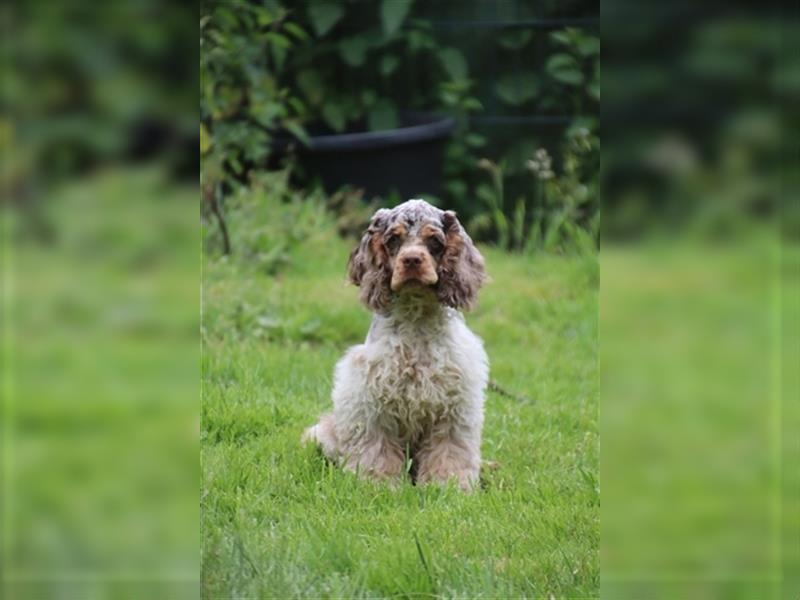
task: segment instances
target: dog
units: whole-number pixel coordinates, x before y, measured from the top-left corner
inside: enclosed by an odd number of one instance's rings
[[[355,250],[351,254],[348,265],[348,279],[360,289],[360,299],[374,314],[365,343],[352,347],[336,365],[332,395],[333,409],[303,433],[303,441],[316,443],[328,459],[364,476],[398,483],[409,474],[415,483],[445,483],[453,479],[466,492],[478,485],[481,461],[480,447],[489,364],[482,342],[467,326],[460,310],[471,309],[486,278],[484,260],[453,211],[444,211],[416,198],[391,209],[378,209]]]

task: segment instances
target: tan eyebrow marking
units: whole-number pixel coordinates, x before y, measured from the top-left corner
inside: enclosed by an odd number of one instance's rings
[[[402,224],[397,224],[391,229],[390,233],[396,235],[401,236],[405,236],[407,233],[407,228]]]
[[[434,237],[437,239],[442,240],[444,239],[443,233],[437,227],[430,225],[424,225],[420,232],[420,235],[425,238]]]

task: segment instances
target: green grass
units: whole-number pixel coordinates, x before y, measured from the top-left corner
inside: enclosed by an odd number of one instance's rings
[[[255,597],[595,597],[599,586],[599,493],[598,478],[597,267],[595,258],[518,257],[483,248],[491,278],[467,323],[484,339],[494,380],[529,401],[514,400],[492,393],[487,397],[483,457],[498,463],[497,469],[484,472],[482,490],[467,496],[452,488],[402,486],[394,490],[341,471],[323,460],[313,448],[301,448],[299,436],[330,404],[332,367],[348,346],[363,341],[371,316],[358,303],[356,290],[344,282],[344,267],[351,243],[338,239],[330,228],[319,228],[288,251],[288,264],[275,275],[263,274],[241,259],[221,260],[208,253],[204,265],[202,449],[202,587],[206,598]]]
[[[786,266],[798,264],[798,250],[793,243],[781,249],[773,233],[753,227],[731,243],[654,239],[635,248],[606,244],[602,250],[601,335],[601,405],[603,506],[601,555],[603,595],[620,600],[643,598],[796,598],[800,513],[797,509],[797,442],[797,395],[786,395],[797,373],[797,283],[779,270],[783,253]]]
[[[47,242],[33,236],[25,212],[2,212],[3,343],[0,358],[2,445],[2,570],[0,598],[195,598],[200,575],[196,553],[199,545],[197,489],[200,478],[198,463],[198,326],[199,234],[196,217],[197,189],[171,184],[159,167],[102,169],[56,189],[38,205],[53,234]]]

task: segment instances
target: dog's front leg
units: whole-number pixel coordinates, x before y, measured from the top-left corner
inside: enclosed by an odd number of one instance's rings
[[[452,479],[456,481],[461,489],[465,491],[472,491],[479,481],[480,465],[480,430],[473,428],[459,428],[455,427],[443,432],[434,432],[424,441],[416,455],[418,463],[417,482],[423,484],[432,482],[444,484]]]
[[[357,443],[353,444],[344,457],[344,467],[365,476],[381,480],[392,480],[399,481],[405,472],[405,463],[403,449],[398,442],[377,428],[370,431],[364,432],[360,435]]]

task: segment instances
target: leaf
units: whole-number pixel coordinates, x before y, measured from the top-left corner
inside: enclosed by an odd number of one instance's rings
[[[289,33],[293,35],[297,40],[302,41],[307,39],[308,35],[305,30],[298,25],[292,22],[288,22],[283,25],[284,29]]]
[[[556,53],[549,58],[546,64],[546,69],[550,72],[555,70],[577,68],[577,61],[571,55],[563,53]]]
[[[297,83],[298,87],[303,93],[305,97],[311,104],[316,105],[321,104],[323,97],[322,91],[323,85],[321,79],[317,71],[307,69],[297,73]]]
[[[207,129],[205,125],[201,123],[200,126],[200,151],[201,155],[207,153],[211,148],[213,144],[212,138]]]
[[[467,75],[468,69],[466,61],[461,52],[454,48],[445,48],[440,51],[438,55],[443,67],[447,72],[451,79],[464,79]]]
[[[234,13],[224,6],[218,8],[215,12],[214,17],[225,29],[230,31],[238,27],[238,21]]]
[[[572,86],[579,86],[583,81],[583,74],[578,70],[569,69],[552,73],[553,77],[557,80],[565,84]]]
[[[362,36],[357,36],[339,41],[339,52],[344,62],[350,66],[357,67],[363,65],[368,47],[366,39]]]
[[[541,229],[542,220],[540,216],[532,220],[532,222],[528,230],[527,237],[524,248],[524,252],[529,254],[541,247],[541,240],[542,236]]]
[[[303,102],[298,98],[293,96],[288,98],[288,104],[293,108],[295,113],[301,115],[305,114],[306,108]]]
[[[577,46],[579,53],[583,56],[589,56],[597,54],[600,52],[600,41],[597,37],[591,36],[584,37],[578,42]]]
[[[486,143],[486,137],[475,133],[471,133],[466,136],[465,140],[467,145],[474,148],[478,148],[484,146]]]
[[[303,127],[297,121],[293,120],[287,120],[283,122],[283,126],[306,146],[310,145],[310,140],[307,133]]]
[[[496,197],[495,192],[492,187],[487,184],[479,184],[476,190],[476,194],[477,198],[481,200],[487,208],[493,209],[496,205]]]
[[[271,127],[275,119],[285,113],[285,109],[283,105],[277,102],[268,100],[250,104],[248,111],[250,115],[265,127]]]
[[[279,44],[271,44],[270,47],[271,54],[275,65],[275,71],[281,72],[286,59],[287,51],[286,47]]]
[[[369,111],[367,119],[370,131],[377,131],[393,129],[397,127],[398,121],[397,109],[391,101],[383,99],[378,101]]]
[[[539,91],[539,83],[534,73],[522,72],[504,74],[497,83],[495,89],[497,95],[505,102],[511,105],[518,106],[536,97]]]
[[[413,0],[383,0],[381,6],[381,20],[384,33],[386,36],[390,36],[396,32],[400,27],[405,19],[411,7]]]
[[[598,123],[596,117],[575,117],[567,129],[565,133],[568,138],[577,136],[581,129],[585,129],[592,133],[596,132],[598,128]]]
[[[364,89],[361,94],[361,101],[364,106],[369,107],[375,104],[377,99],[377,95],[375,91],[370,89]]]
[[[529,42],[533,37],[533,32],[529,29],[520,29],[506,32],[502,34],[497,38],[497,42],[504,48],[511,50],[519,50]]]
[[[466,196],[468,189],[467,184],[459,179],[453,179],[455,180],[448,181],[445,186],[448,192],[453,196],[460,199]]]
[[[550,33],[549,37],[554,41],[561,44],[565,46],[570,46],[572,43],[572,39],[570,35],[569,30],[563,31],[557,31]]]
[[[311,2],[308,11],[308,15],[317,37],[321,37],[328,33],[344,15],[344,8],[333,2]]]
[[[570,55],[562,53],[558,53],[550,57],[546,64],[546,69],[553,78],[568,85],[580,85],[584,78],[576,59]]]
[[[399,60],[396,56],[392,55],[387,55],[382,57],[380,62],[379,69],[381,74],[385,77],[389,76],[395,71],[399,64]]]
[[[264,8],[260,7],[253,7],[254,12],[257,16],[257,22],[260,27],[265,27],[271,24],[275,20],[269,12],[269,11]]]
[[[323,108],[322,113],[323,118],[328,125],[336,132],[341,132],[345,126],[345,117],[338,104],[331,102],[326,102]]]
[[[442,90],[440,94],[441,101],[447,106],[450,107],[457,106],[459,99],[458,95],[450,91]]]
[[[407,39],[409,49],[413,52],[417,52],[424,49],[436,48],[436,43],[431,35],[426,34],[419,30],[414,29],[408,32]]]
[[[272,45],[284,48],[290,48],[292,44],[290,40],[285,36],[281,34],[272,32],[269,32],[264,35],[264,39],[270,42]]]
[[[240,141],[239,145],[242,150],[245,160],[252,163],[259,163],[265,158],[268,152],[268,138],[265,132],[257,130],[250,130],[245,138]]]
[[[544,238],[543,246],[545,250],[552,251],[556,249],[556,246],[559,241],[561,227],[564,222],[564,217],[563,213],[559,212],[553,218],[547,228]]]
[[[454,143],[447,145],[445,150],[447,159],[451,164],[461,159],[466,157],[467,153],[467,149],[461,144]],[[470,164],[475,161],[470,160]]]
[[[492,211],[492,217],[498,233],[498,238],[497,243],[500,248],[508,249],[509,245],[508,243],[509,237],[509,228],[507,219],[504,213],[499,208]]]
[[[252,30],[256,28],[256,23],[250,11],[238,11],[238,17],[243,25],[245,30]]]
[[[524,234],[524,228],[526,212],[525,197],[520,197],[517,201],[512,220],[512,243],[516,248],[521,248],[523,244]]]
[[[467,195],[467,184],[459,179],[453,179],[452,181],[448,181],[445,185],[445,189],[450,193],[450,195],[460,199]]]
[[[466,110],[473,111],[480,111],[484,108],[481,102],[477,99],[473,97],[469,97],[464,100],[463,106]]]

